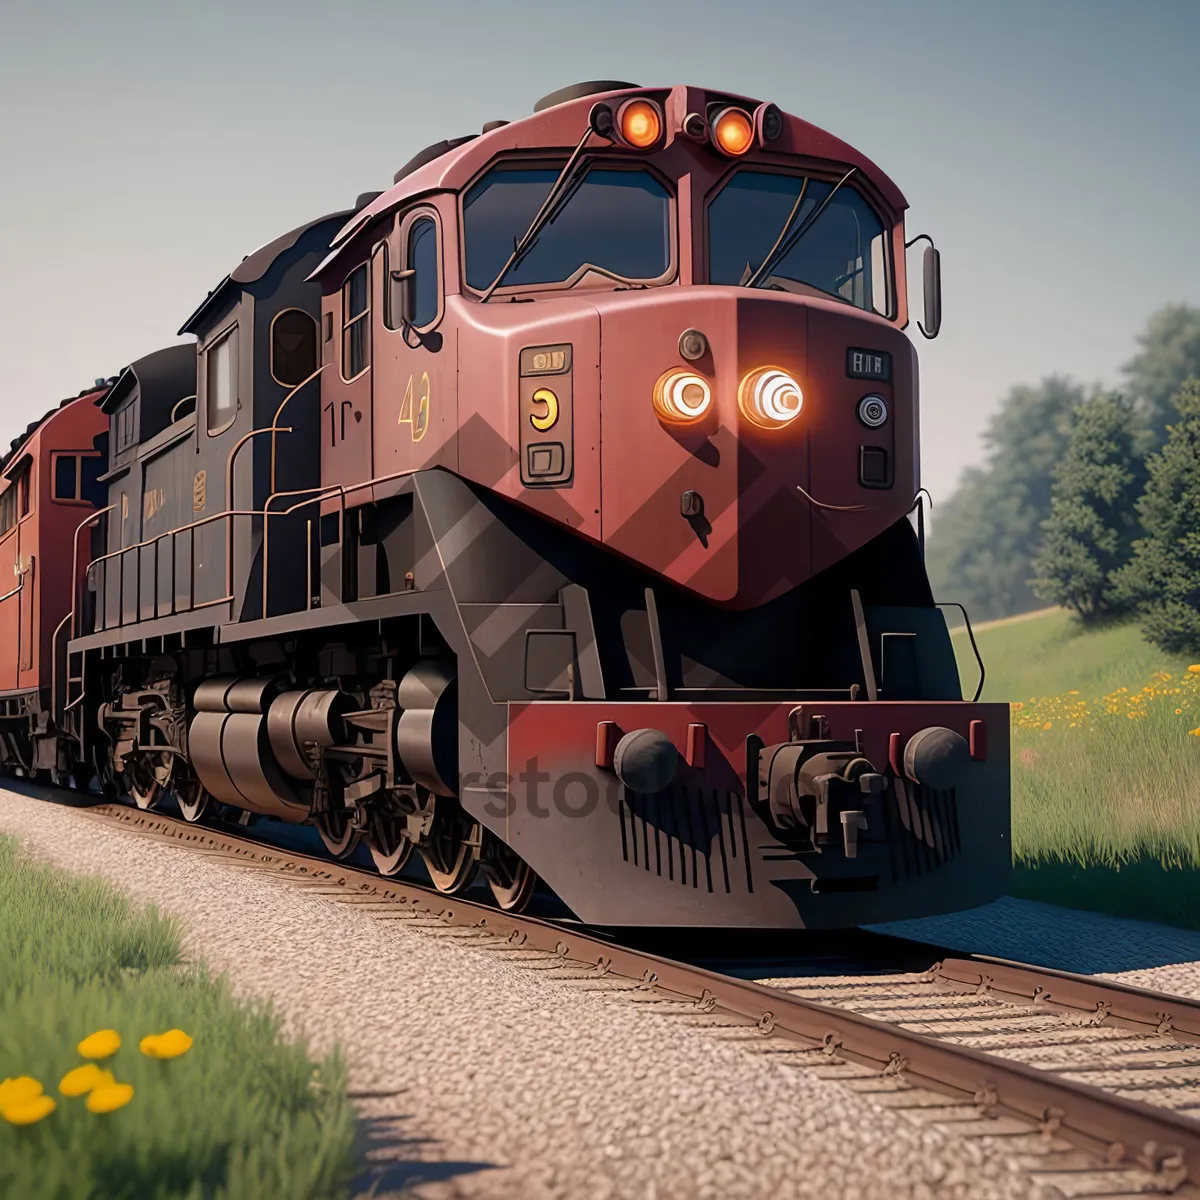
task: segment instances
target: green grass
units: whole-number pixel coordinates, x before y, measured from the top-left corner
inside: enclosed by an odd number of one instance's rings
[[[223,978],[213,981],[201,967],[183,964],[179,929],[152,909],[137,909],[102,880],[77,878],[21,859],[14,841],[0,837],[0,1078],[31,1074],[58,1102],[57,1110],[35,1124],[19,1128],[0,1119],[0,1197],[135,1200],[164,1197],[297,1200],[344,1195],[354,1166],[355,1119],[337,1056],[315,1066],[303,1047],[284,1042],[270,1009],[234,1000]],[[132,1100],[118,1111],[98,1115],[58,1093],[58,1080],[81,1062],[75,1045],[94,1030],[118,1030],[123,1046],[104,1066],[135,1088]],[[165,1061],[146,1058],[137,1048],[142,1036],[182,1027],[195,1041],[181,1058]]]
[[[1165,656],[1143,641],[1136,625],[1127,623],[1086,631],[1061,610],[981,628],[976,635],[988,671],[983,700],[1018,702],[1012,713],[1013,847],[1017,863],[1069,862],[1110,867],[1154,859],[1168,865],[1200,866],[1200,738],[1188,732],[1200,726],[1200,675],[1187,672],[1188,660]],[[979,675],[965,634],[956,630],[953,639],[968,695]]]
[[[1031,697],[1055,695],[1078,689],[1083,695],[1100,696],[1122,686],[1141,686],[1153,673],[1163,669],[1178,674],[1191,660],[1168,657],[1144,641],[1135,623],[1112,625],[1093,631],[1086,630],[1065,611],[1059,609],[978,627],[976,636],[986,669],[985,689],[981,699],[989,701],[1028,701]],[[952,640],[958,657],[965,695],[972,695],[978,679],[978,667],[964,631],[955,630]]]

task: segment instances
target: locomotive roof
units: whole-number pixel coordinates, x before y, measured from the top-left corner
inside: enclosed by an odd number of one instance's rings
[[[426,193],[461,190],[496,154],[511,150],[568,147],[576,142],[590,107],[599,99],[617,100],[629,95],[656,94],[685,104],[689,98],[736,103],[753,110],[762,101],[727,93],[687,87],[639,87],[614,81],[598,81],[564,88],[541,99],[532,115],[507,123],[489,122],[483,133],[437,143],[420,152],[396,174],[394,186],[355,213],[333,239],[329,253],[308,278],[316,278],[341,255],[353,239],[371,220]],[[867,176],[897,216],[909,206],[899,188],[873,161],[845,141],[796,116],[783,113],[783,132],[773,149],[858,167]]]
[[[194,333],[201,317],[230,288],[235,285],[241,286],[256,282],[262,278],[280,256],[295,245],[306,232],[324,223],[351,217],[355,209],[343,209],[322,216],[301,225],[265,244],[247,256],[209,293],[205,299],[187,319],[178,331],[180,335]],[[361,203],[369,203],[381,194],[374,191],[358,198]]]
[[[111,413],[116,409],[136,384],[140,384],[142,397],[149,402],[162,395],[174,401],[195,391],[196,369],[195,361],[196,349],[193,343],[182,343],[155,351],[133,362],[125,368],[99,404],[102,412]]]
[[[7,452],[0,456],[0,474],[5,474],[16,459],[17,454],[42,425],[58,412],[75,403],[94,398],[97,400],[104,395],[113,381],[109,379],[100,386],[95,385],[84,389],[76,395],[64,399],[26,427],[17,437],[13,439]]]

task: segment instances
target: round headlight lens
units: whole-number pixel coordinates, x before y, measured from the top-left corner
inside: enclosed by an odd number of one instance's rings
[[[711,406],[712,395],[709,383],[699,375],[680,369],[674,369],[665,373],[656,383],[652,400],[657,413],[664,420],[675,423],[693,422],[704,416]]]
[[[622,106],[618,114],[618,123],[622,139],[630,146],[637,149],[648,149],[658,142],[662,134],[663,122],[658,106],[645,99],[634,99]]]
[[[713,139],[718,148],[727,155],[735,157],[743,155],[750,149],[754,139],[754,126],[750,115],[742,109],[731,107],[721,111],[713,121]]]
[[[799,384],[790,374],[778,367],[766,366],[749,372],[740,383],[738,397],[743,416],[753,424],[764,429],[778,429],[787,425],[799,415],[803,404],[803,394]]]

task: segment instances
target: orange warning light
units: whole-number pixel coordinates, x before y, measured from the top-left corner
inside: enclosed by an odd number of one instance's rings
[[[754,140],[754,126],[749,114],[738,108],[731,107],[723,110],[717,115],[712,125],[714,142],[724,154],[734,157],[741,156],[751,148]]]
[[[630,146],[637,149],[647,149],[655,145],[661,138],[664,121],[656,104],[644,99],[634,99],[623,105],[618,114],[618,123],[622,139]]]

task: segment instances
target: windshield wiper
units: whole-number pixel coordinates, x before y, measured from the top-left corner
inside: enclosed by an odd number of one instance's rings
[[[782,261],[815,224],[837,193],[856,171],[857,167],[851,167],[838,181],[826,196],[790,236],[786,236],[804,197],[808,182],[806,177],[800,193],[775,243],[760,265],[742,285],[752,287],[762,286],[759,281],[769,277],[769,270]]]
[[[542,229],[560,210],[564,203],[573,197],[576,184],[581,181],[590,164],[584,164],[581,172],[579,168],[587,141],[593,133],[607,138],[612,127],[612,112],[606,105],[596,104],[589,114],[587,127],[566,163],[553,183],[543,203],[523,235],[514,241],[514,250],[496,277],[481,296],[481,302],[487,302],[507,275],[533,248]]]

